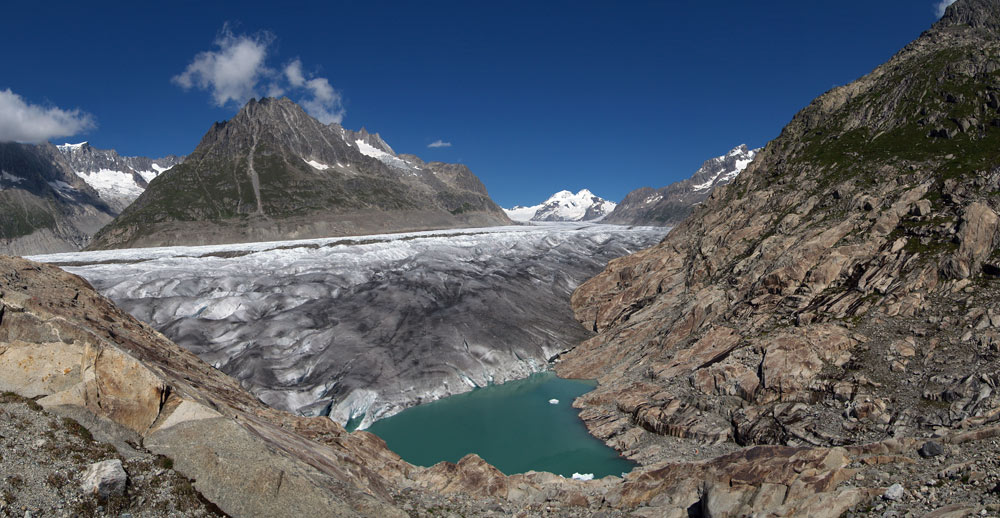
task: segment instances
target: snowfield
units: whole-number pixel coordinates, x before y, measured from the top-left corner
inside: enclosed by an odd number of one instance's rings
[[[448,230],[371,236],[212,246],[133,249],[34,256],[30,259],[56,264],[83,277],[125,309],[236,379],[270,405],[306,415],[329,415],[342,424],[354,418],[362,427],[417,403],[524,376],[545,369],[549,359],[591,335],[573,319],[568,297],[580,283],[599,272],[609,260],[652,245],[664,237],[668,229],[578,223]]]

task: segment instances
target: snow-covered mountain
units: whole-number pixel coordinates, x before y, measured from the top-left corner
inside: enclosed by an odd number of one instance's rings
[[[555,193],[543,203],[532,206],[516,206],[511,209],[504,209],[510,219],[517,221],[596,221],[602,219],[615,209],[616,204],[595,195],[586,188],[575,194],[570,191],[565,190]]]
[[[709,159],[689,178],[658,189],[644,187],[630,192],[602,222],[611,224],[673,226],[688,216],[694,206],[704,201],[715,188],[730,183],[754,160],[760,149],[750,149],[745,145],[740,145],[721,156]]]
[[[95,149],[86,142],[74,144],[64,144],[57,147],[71,165],[72,170],[88,184],[97,191],[99,195],[116,213],[120,212],[139,196],[153,179],[163,172],[182,162],[184,158],[173,155],[156,159],[137,156],[133,157],[121,156],[114,150]]]

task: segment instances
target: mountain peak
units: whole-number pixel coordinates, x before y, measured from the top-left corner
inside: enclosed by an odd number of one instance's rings
[[[533,206],[516,206],[512,209],[504,209],[510,218],[517,221],[594,221],[602,219],[614,209],[616,204],[596,196],[588,189],[582,189],[577,193],[567,190],[563,190],[555,193],[544,202]]]
[[[377,133],[349,131],[338,124],[322,124],[289,98],[251,99],[231,120],[213,124],[193,153],[168,175],[152,183],[118,218],[95,237],[94,247],[211,243],[310,236],[319,237],[467,226],[484,226],[510,223],[499,207],[491,200],[479,179],[465,168],[412,162],[397,156]]]
[[[243,106],[234,119],[245,117],[252,117],[270,116],[279,113],[293,113],[297,115],[307,115],[305,111],[296,103],[286,97],[277,98],[271,97],[266,97],[259,100],[252,98]]]
[[[723,155],[706,160],[701,167],[689,178],[655,190],[649,187],[637,189],[629,194],[603,222],[619,224],[671,226],[683,220],[691,211],[694,206],[703,202],[716,188],[727,184],[734,180],[755,159],[759,149],[750,150],[746,144],[740,144]]]
[[[1000,30],[1000,0],[958,0],[946,9],[940,23],[944,25],[967,25],[973,28],[983,28],[995,31]]]

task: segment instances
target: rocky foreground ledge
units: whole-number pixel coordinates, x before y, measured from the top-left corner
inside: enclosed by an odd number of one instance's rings
[[[387,449],[380,439],[366,432],[347,433],[330,419],[298,417],[266,407],[229,378],[114,306],[80,278],[50,266],[0,255],[0,391],[16,392],[56,415],[72,416],[89,428],[95,439],[113,444],[121,455],[158,455],[169,459],[173,470],[191,481],[192,487],[223,512],[233,516],[355,516],[388,517],[449,515],[480,516],[687,516],[691,513],[707,516],[838,516],[851,509],[876,508],[893,481],[905,481],[903,499],[920,491],[913,481],[933,482],[936,494],[976,490],[971,511],[995,509],[978,497],[985,484],[994,483],[996,456],[980,459],[976,452],[994,449],[1000,427],[974,427],[937,438],[943,453],[926,461],[918,453],[925,441],[898,438],[864,446],[820,448],[756,446],[706,460],[646,465],[626,477],[583,482],[544,473],[505,476],[475,456],[426,468],[411,466]],[[12,487],[12,473],[4,473],[0,493]],[[139,508],[133,516],[157,516]],[[82,476],[72,471],[66,480]],[[945,479],[933,475],[947,470]],[[132,484],[125,493],[138,491]]]

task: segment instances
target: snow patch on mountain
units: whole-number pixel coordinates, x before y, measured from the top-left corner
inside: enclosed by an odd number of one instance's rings
[[[5,170],[0,171],[0,179],[10,182],[15,183],[20,183],[24,181],[24,179],[20,177],[12,175]]]
[[[307,164],[314,168],[318,170],[325,170],[330,168],[330,166],[313,160],[309,160],[303,159]]]
[[[544,204],[538,204],[530,207],[516,206],[510,209],[504,209],[510,219],[514,221],[520,221],[525,222],[531,220],[542,206]]]
[[[92,172],[86,172],[76,171],[75,173],[96,190],[102,199],[117,198],[115,197],[135,199],[142,193],[144,189],[136,183],[133,175],[122,171],[118,171],[107,169],[102,169]]]
[[[355,143],[361,153],[367,156],[372,157],[389,166],[406,171],[412,172],[414,165],[407,161],[387,152],[373,146],[361,139],[357,139]]]
[[[151,164],[154,173],[153,176],[154,178],[160,174],[172,168],[174,164],[164,167],[155,162]]]
[[[85,146],[89,143],[85,141],[80,143],[74,144],[67,143],[56,146],[61,152],[66,153],[82,149]]]
[[[73,199],[73,193],[77,192],[72,186],[65,182],[60,180],[52,181],[46,183],[51,187],[61,196],[68,199]]]
[[[729,157],[733,157],[742,155],[745,157],[735,160],[732,168],[720,170],[708,180],[692,187],[693,191],[703,191],[711,188],[717,184],[728,184],[740,174],[753,160],[758,150],[752,150],[744,151],[742,147],[737,147],[725,155],[717,158],[720,162]]]
[[[69,163],[74,173],[96,190],[100,198],[116,211],[121,211],[139,196],[153,179],[182,161],[183,157],[172,156],[153,160],[145,157],[120,156],[116,151],[93,148],[86,142],[73,144],[68,143],[56,146]]]
[[[523,222],[530,221],[598,221],[607,215],[615,208],[616,204],[596,196],[589,189],[584,189],[575,194],[570,191],[565,190],[555,193],[543,203],[532,206],[516,206],[511,209],[504,209],[510,219]]]

